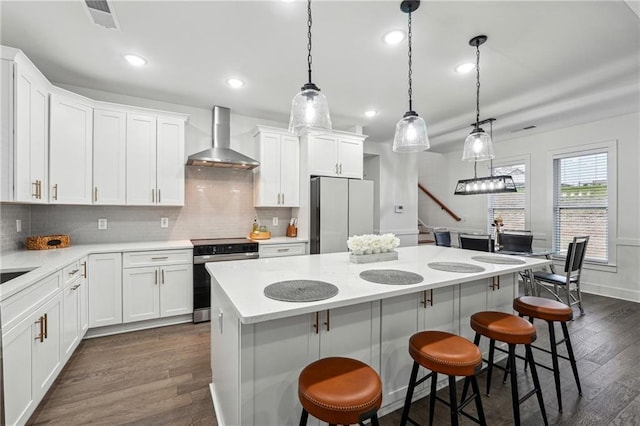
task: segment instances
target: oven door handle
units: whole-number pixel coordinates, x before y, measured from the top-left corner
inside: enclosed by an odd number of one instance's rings
[[[203,264],[209,262],[229,261],[234,260],[257,259],[260,255],[257,253],[238,253],[234,254],[207,255],[194,256],[193,261],[194,264]]]

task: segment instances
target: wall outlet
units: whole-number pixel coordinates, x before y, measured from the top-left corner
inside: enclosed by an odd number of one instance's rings
[[[403,205],[395,205],[394,208],[395,213],[402,213],[404,212],[404,208]]]
[[[160,224],[161,228],[168,228],[169,222],[168,218],[161,218]]]
[[[99,218],[98,221],[98,229],[101,230],[107,230],[108,228],[108,223],[107,218]]]
[[[278,226],[278,217],[273,217],[272,220],[272,225],[274,226]]]
[[[22,232],[22,224],[20,219],[17,219],[16,222],[16,232],[18,233]]]

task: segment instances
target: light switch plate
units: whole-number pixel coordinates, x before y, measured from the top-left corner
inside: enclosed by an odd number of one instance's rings
[[[22,232],[22,224],[20,219],[17,219],[16,222],[16,232],[18,233]]]
[[[273,217],[272,220],[272,225],[274,226],[278,226],[278,217]]]
[[[101,230],[107,230],[108,228],[108,223],[107,218],[99,218],[98,221],[98,229]]]
[[[168,218],[161,218],[160,224],[161,228],[168,228],[168,223],[169,225]]]

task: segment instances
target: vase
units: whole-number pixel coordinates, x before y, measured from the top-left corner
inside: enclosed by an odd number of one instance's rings
[[[398,254],[395,250],[383,253],[373,253],[357,255],[355,253],[351,252],[349,256],[350,262],[358,264],[385,261],[398,260]]]

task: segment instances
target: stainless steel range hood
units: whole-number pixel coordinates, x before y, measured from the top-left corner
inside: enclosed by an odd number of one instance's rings
[[[203,151],[190,155],[187,161],[187,166],[201,166],[212,167],[233,168],[250,170],[260,165],[259,162],[236,151],[230,149],[230,109],[225,107],[218,106],[214,106],[212,131],[213,139],[213,147]]]

